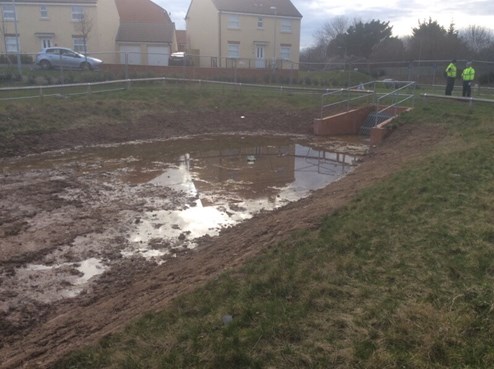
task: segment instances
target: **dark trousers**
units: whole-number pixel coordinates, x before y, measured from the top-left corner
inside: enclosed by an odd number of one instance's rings
[[[447,77],[447,82],[446,86],[445,95],[450,96],[452,93],[454,86],[455,82],[455,78],[453,77]]]
[[[463,81],[463,85],[462,94],[463,97],[471,97],[471,85],[472,81]]]

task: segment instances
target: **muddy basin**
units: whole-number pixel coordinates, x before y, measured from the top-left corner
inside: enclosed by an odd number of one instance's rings
[[[2,255],[0,259],[0,313],[30,301],[44,304],[78,295],[104,272],[123,263],[131,267],[138,261],[162,264],[186,250],[194,250],[200,237],[213,237],[226,227],[232,227],[260,212],[272,210],[309,195],[312,191],[326,186],[352,171],[367,150],[367,144],[358,138],[340,140],[286,136],[225,136],[206,136],[162,141],[142,142],[58,151],[21,158],[4,159],[0,162],[2,170],[0,179],[3,193],[0,202],[2,222],[0,228]]]

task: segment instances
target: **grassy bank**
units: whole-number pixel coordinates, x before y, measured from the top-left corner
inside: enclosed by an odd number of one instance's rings
[[[494,364],[494,124],[491,106],[478,106],[471,112],[466,104],[439,102],[419,106],[411,113],[403,116],[397,123],[410,125],[441,125],[449,131],[444,141],[429,154],[398,172],[389,179],[364,191],[345,208],[327,217],[319,230],[293,234],[290,242],[276,245],[239,270],[227,272],[196,292],[181,297],[165,311],[145,315],[118,333],[108,336],[96,345],[72,354],[57,364],[56,368],[411,368],[492,368]]]
[[[320,97],[316,95],[303,95],[284,92],[277,89],[263,89],[244,86],[188,84],[158,83],[134,84],[130,89],[96,94],[77,96],[66,98],[60,96],[39,98],[30,100],[0,101],[0,140],[24,134],[38,134],[85,127],[101,124],[115,124],[138,123],[140,115],[194,111],[240,111],[257,111],[278,109],[282,111],[291,111],[295,109],[308,108],[314,109],[320,105]]]

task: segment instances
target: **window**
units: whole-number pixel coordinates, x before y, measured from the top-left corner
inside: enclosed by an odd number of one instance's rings
[[[41,38],[41,47],[42,49],[51,47],[52,45],[51,38]]]
[[[262,17],[258,17],[257,26],[257,28],[262,29],[264,28],[264,18]]]
[[[286,33],[291,33],[292,31],[292,24],[291,20],[283,19],[281,22],[281,32]]]
[[[80,21],[84,19],[84,11],[82,7],[80,6],[72,6],[72,21]]]
[[[84,39],[81,37],[77,36],[73,36],[73,50],[79,52],[84,53]]]
[[[231,29],[240,29],[240,20],[239,16],[235,15],[230,15],[228,18],[228,28]]]
[[[290,60],[291,49],[291,45],[281,45],[280,50],[280,58],[283,60]]]
[[[238,42],[228,42],[228,57],[231,58],[239,58],[240,56],[240,43]]]
[[[41,5],[40,8],[40,17],[45,19],[48,18],[48,9],[46,5]]]
[[[6,36],[5,39],[7,53],[15,53],[19,52],[18,47],[18,37],[14,36]]]
[[[3,19],[7,21],[12,21],[16,20],[15,6],[8,4],[4,4],[2,8],[3,8]]]

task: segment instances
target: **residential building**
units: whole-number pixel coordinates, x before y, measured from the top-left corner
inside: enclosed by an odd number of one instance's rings
[[[120,63],[126,64],[160,65],[164,66],[168,65],[169,57],[172,52],[177,50],[177,43],[175,33],[175,26],[168,14],[165,10],[150,0],[114,0],[116,4],[120,20],[118,31],[116,38],[117,49],[120,53]]]
[[[53,46],[66,47],[98,57],[108,63],[127,62],[137,64],[167,65],[169,54],[176,49],[174,25],[166,11],[150,0],[8,0],[0,0],[2,22],[0,31],[4,42],[0,46],[0,52],[10,54],[28,54],[33,56],[43,48]]]
[[[252,68],[271,68],[294,69],[298,68],[300,43],[301,14],[289,0],[191,0],[186,16],[186,27],[188,52],[200,56],[200,65],[206,67],[219,67],[230,66]]]
[[[176,30],[175,32],[176,36],[177,46],[177,51],[181,52],[185,52],[187,48],[186,37],[186,31],[184,30]]]

